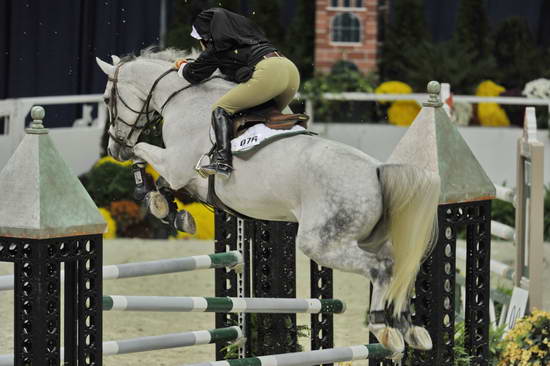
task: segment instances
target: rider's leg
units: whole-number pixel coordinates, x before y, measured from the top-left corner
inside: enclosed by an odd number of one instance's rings
[[[232,123],[231,116],[221,107],[216,107],[212,113],[212,124],[215,134],[217,150],[214,153],[212,161],[207,165],[201,167],[201,170],[208,175],[217,174],[227,178],[231,175],[232,168],[231,140],[232,134]]]
[[[216,102],[213,108],[213,112],[212,121],[215,133],[217,149],[211,163],[201,167],[201,171],[207,174],[218,174],[224,177],[229,177],[232,171],[231,158],[231,146],[232,124],[231,115],[239,111],[247,109],[264,103],[272,99],[281,94],[288,89],[289,82],[289,78],[286,64],[283,58],[269,58],[262,61],[256,65],[256,69],[251,79],[245,83],[237,85]]]
[[[291,60],[287,59],[283,59],[286,68],[289,76],[287,86],[283,92],[274,98],[276,104],[279,111],[283,112],[286,107],[291,103],[295,96],[298,91],[300,84],[300,77],[299,70]],[[292,113],[291,111],[287,113]]]

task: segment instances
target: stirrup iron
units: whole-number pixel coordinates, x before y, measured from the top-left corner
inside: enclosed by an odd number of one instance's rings
[[[204,153],[206,154],[203,154],[196,164],[194,170],[203,178],[208,178],[209,174],[208,174],[202,169],[203,163],[202,163],[205,158],[208,157],[208,153]]]

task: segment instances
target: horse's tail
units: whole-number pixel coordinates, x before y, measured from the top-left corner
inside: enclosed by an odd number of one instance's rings
[[[440,179],[438,175],[409,165],[390,164],[379,167],[379,174],[383,192],[384,216],[388,220],[389,236],[391,241],[394,261],[392,278],[388,289],[385,295],[385,300],[394,305],[394,312],[396,316],[401,313],[409,300],[409,296],[422,260],[428,249],[430,244],[436,240],[437,232],[437,209],[440,193]]]

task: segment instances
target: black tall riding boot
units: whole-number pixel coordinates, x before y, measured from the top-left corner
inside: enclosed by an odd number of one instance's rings
[[[230,115],[223,109],[219,107],[212,112],[212,124],[214,129],[216,141],[216,150],[213,155],[212,161],[207,165],[201,167],[201,171],[208,175],[217,174],[227,178],[231,175],[232,167],[231,138],[233,125]]]

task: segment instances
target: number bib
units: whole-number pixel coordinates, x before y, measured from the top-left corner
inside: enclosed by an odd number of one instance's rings
[[[298,125],[293,126],[290,130],[277,130],[271,129],[262,124],[256,124],[247,130],[245,133],[231,141],[233,155],[236,155],[258,148],[274,139],[300,134],[309,133],[306,129]]]

